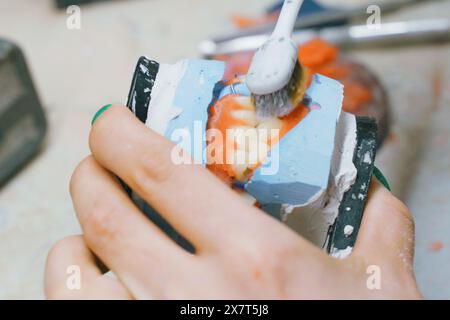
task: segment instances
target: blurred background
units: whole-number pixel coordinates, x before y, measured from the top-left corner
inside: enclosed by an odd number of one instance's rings
[[[73,210],[68,190],[69,177],[79,161],[89,154],[87,142],[91,119],[99,108],[108,103],[125,103],[135,65],[139,56],[144,55],[159,61],[172,63],[183,58],[211,56],[228,61],[229,73],[245,71],[250,53],[230,54],[226,39],[262,33],[277,15],[277,2],[273,0],[104,0],[67,10],[67,6],[78,1],[61,1],[45,0],[0,0],[0,299],[43,299],[43,273],[46,255],[52,244],[63,237],[80,232]],[[416,257],[415,268],[420,288],[427,298],[450,299],[450,41],[450,1],[429,0],[423,1],[388,0],[376,2],[381,10],[381,28],[367,27],[366,22],[377,9],[365,10],[375,1],[355,0],[318,0],[308,2],[303,28],[297,35],[301,56],[309,68],[340,80],[346,85],[344,108],[350,112],[375,116],[381,122],[380,147],[377,164],[388,178],[395,194],[408,204],[416,218]],[[231,51],[249,49],[233,45]],[[77,25],[76,17],[79,12],[81,25]],[[243,42],[249,45],[253,37]]]

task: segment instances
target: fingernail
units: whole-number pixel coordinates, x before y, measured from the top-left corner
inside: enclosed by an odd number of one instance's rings
[[[113,105],[111,104],[109,104],[102,107],[102,108],[97,111],[91,122],[91,125],[94,125],[95,121],[107,110]]]
[[[378,167],[375,166],[374,169],[373,175],[374,173],[374,175],[377,179],[387,190],[392,191],[389,183],[386,178]]]

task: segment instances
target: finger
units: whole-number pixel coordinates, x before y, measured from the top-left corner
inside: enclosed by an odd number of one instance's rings
[[[171,142],[149,129],[135,118],[132,113],[123,107],[115,106],[106,111],[92,128],[90,139],[90,146],[94,157],[100,164],[118,175],[134,190],[150,204],[176,229],[193,243],[196,248],[201,250],[209,246],[218,247],[229,241],[240,241],[243,235],[247,240],[257,236],[253,233],[261,232],[262,226],[269,221],[273,223],[271,219],[247,203],[205,169],[200,166],[192,165],[176,165],[171,160],[171,153],[174,146]]]
[[[165,283],[179,280],[183,273],[179,269],[180,264],[189,268],[191,255],[179,247],[151,222],[136,208],[115,178],[104,169],[97,164],[93,158],[89,157],[78,166],[71,180],[71,193],[77,215],[84,233],[87,244],[104,263],[113,271],[132,293],[134,297],[145,298],[154,298]],[[146,288],[153,288],[152,296],[141,295],[150,291]]]
[[[60,241],[53,247],[48,256],[46,265],[45,276],[45,288],[46,296],[50,299],[130,299],[131,297],[127,290],[120,282],[113,278],[105,277],[97,266],[95,257],[88,248],[81,236],[71,236]]]
[[[412,267],[414,252],[414,222],[411,213],[405,205],[391,194],[388,190],[382,187],[377,181],[373,181],[370,192],[361,227],[358,236],[355,251],[361,254],[376,260],[393,261],[397,261],[399,265],[406,266],[408,269]]]

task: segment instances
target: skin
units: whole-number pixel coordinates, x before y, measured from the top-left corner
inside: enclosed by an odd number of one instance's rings
[[[90,138],[91,155],[78,166],[73,175],[70,186],[74,207],[84,234],[66,238],[58,242],[49,253],[45,273],[45,291],[49,299],[420,299],[421,295],[417,288],[412,266],[414,251],[414,224],[409,210],[378,182],[373,183],[355,248],[351,256],[343,260],[332,258],[280,223],[249,204],[204,168],[194,165],[174,165],[169,158],[174,144],[143,126],[124,106],[113,106],[102,115],[92,127]],[[196,254],[190,254],[176,245],[137,209],[114,176],[118,176],[137,192],[197,248]],[[81,290],[70,290],[67,286],[67,266],[78,265],[81,271]],[[377,265],[381,273],[381,289],[368,290],[368,266]],[[115,278],[103,273],[105,266],[114,272]]]

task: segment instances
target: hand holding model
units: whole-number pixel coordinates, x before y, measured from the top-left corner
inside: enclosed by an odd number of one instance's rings
[[[71,183],[71,192],[75,210],[83,231],[83,235],[68,237],[55,245],[48,257],[45,279],[47,297],[53,299],[300,299],[352,299],[411,299],[422,298],[417,288],[412,267],[414,252],[414,224],[409,210],[387,190],[377,182],[373,182],[357,242],[351,256],[342,260],[330,257],[282,224],[248,203],[205,169],[196,165],[174,165],[170,158],[173,143],[148,129],[124,106],[111,106],[93,125],[90,137],[91,156],[84,160],[75,171]],[[188,253],[172,241],[137,209],[115,176],[119,177],[153,207],[187,239],[195,246],[196,254]],[[67,268],[74,265],[79,266],[81,279],[80,290],[71,290],[67,285]],[[380,285],[370,286],[373,269],[377,274]],[[103,274],[105,266],[114,272],[116,277]]]

